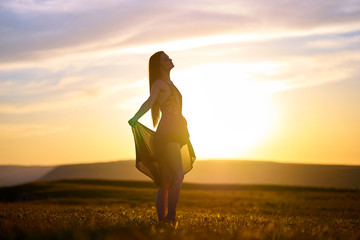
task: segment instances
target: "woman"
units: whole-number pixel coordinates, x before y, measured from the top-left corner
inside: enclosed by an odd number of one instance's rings
[[[149,73],[150,95],[148,99],[144,102],[136,114],[129,121],[133,131],[136,148],[136,165],[138,169],[153,179],[158,187],[156,198],[156,206],[159,221],[174,222],[176,215],[176,209],[184,174],[192,169],[192,165],[195,160],[195,155],[189,137],[186,120],[182,115],[182,96],[170,79],[170,71],[174,66],[171,59],[163,51],[159,51],[151,56],[149,62]],[[147,112],[151,108],[153,124],[154,128],[158,125],[156,133],[136,121]],[[168,212],[166,216],[166,207],[168,204]],[[161,111],[161,118],[159,122],[160,115]]]

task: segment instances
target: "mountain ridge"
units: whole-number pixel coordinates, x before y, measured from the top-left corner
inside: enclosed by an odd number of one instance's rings
[[[37,179],[41,176],[52,170],[56,166],[27,166],[7,165],[0,165],[0,186],[8,186],[20,184],[36,180]]]
[[[194,163],[194,167],[189,173],[185,175],[185,182],[191,183],[208,184],[253,184],[276,185],[308,186],[319,187],[352,188],[360,188],[360,166],[344,165],[332,165],[289,163],[281,163],[273,161],[231,160],[199,160]],[[135,166],[135,160],[119,160],[114,161],[78,164],[68,164],[51,167],[34,167],[33,173],[29,175],[26,179],[22,178],[17,181],[14,181],[16,174],[12,174],[8,167],[7,175],[12,176],[12,183],[3,184],[4,174],[0,174],[0,186],[5,186],[18,184],[33,181],[47,181],[69,179],[96,179],[119,180],[142,181],[148,181],[152,180],[137,170]],[[0,173],[3,173],[5,168],[10,166],[0,166]],[[18,169],[17,174],[21,173]],[[37,172],[35,168],[39,168]]]

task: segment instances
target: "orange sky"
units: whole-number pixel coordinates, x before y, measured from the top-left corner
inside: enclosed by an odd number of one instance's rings
[[[129,159],[134,159],[135,153],[131,130],[127,123],[148,95],[147,66],[149,55],[162,49],[172,58],[175,66],[170,76],[182,93],[184,101],[184,114],[188,121],[191,138],[198,159],[220,158],[265,160],[291,162],[360,165],[360,87],[359,76],[360,4],[356,1],[318,1],[310,3],[295,1],[274,1],[270,4],[266,1],[226,1],[184,1],[170,5],[160,0],[150,2],[126,1],[75,0],[68,3],[60,1],[6,1],[2,3],[0,22],[0,164],[47,165]],[[151,128],[150,118],[148,113],[140,121]]]

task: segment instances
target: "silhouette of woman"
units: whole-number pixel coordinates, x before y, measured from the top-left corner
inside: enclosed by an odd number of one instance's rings
[[[137,112],[128,122],[132,127],[135,142],[136,152],[136,167],[142,172],[154,180],[158,188],[156,199],[156,203],[157,213],[159,221],[174,222],[176,215],[176,209],[184,174],[191,170],[196,157],[190,141],[186,121],[182,114],[182,96],[170,79],[170,72],[174,65],[168,55],[161,51],[152,55],[149,60],[149,73],[150,95]],[[136,121],[147,112],[151,108],[154,129],[158,125],[155,132]],[[168,212],[166,216],[166,207],[168,207]]]

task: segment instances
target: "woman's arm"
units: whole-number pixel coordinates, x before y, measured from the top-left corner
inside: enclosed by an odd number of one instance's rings
[[[160,92],[160,84],[157,82],[155,82],[152,87],[152,89],[149,98],[144,102],[140,108],[133,117],[128,122],[132,127],[138,120],[141,117],[151,108],[157,99]]]

